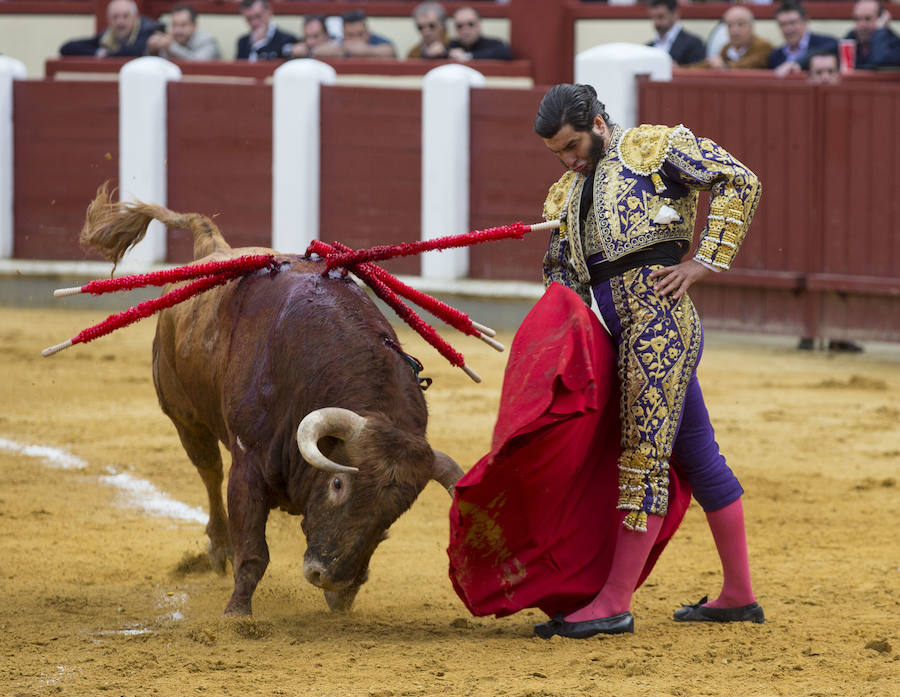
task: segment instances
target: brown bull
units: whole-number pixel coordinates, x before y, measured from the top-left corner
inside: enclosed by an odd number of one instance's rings
[[[306,580],[323,589],[332,610],[349,609],[361,584],[367,580],[369,559],[392,523],[410,506],[431,478],[450,490],[463,471],[448,456],[432,450],[426,440],[427,408],[413,368],[398,350],[397,337],[384,316],[356,284],[337,274],[322,276],[324,263],[294,256],[276,274],[262,269],[160,313],[153,349],[153,378],[162,409],[173,422],[186,452],[200,474],[209,496],[209,555],[214,567],[224,572],[226,558],[232,558],[235,584],[225,614],[251,614],[251,597],[270,559],[264,531],[270,509],[278,507],[301,517],[307,543],[303,567]],[[272,251],[258,248],[231,249],[211,220],[199,214],[178,214],[158,205],[112,203],[104,187],[89,208],[81,240],[114,262],[142,238],[151,219],[193,231],[195,261],[210,261]],[[232,456],[227,492],[227,515],[222,496],[223,467],[218,444],[221,440]]]

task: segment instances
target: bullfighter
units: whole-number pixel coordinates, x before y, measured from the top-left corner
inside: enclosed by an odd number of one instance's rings
[[[719,596],[675,610],[675,621],[764,622],[764,614],[752,591],[742,505],[742,487],[719,451],[696,374],[703,343],[701,320],[686,291],[708,273],[728,270],[745,236],[762,192],[757,176],[715,142],[695,135],[684,126],[643,125],[625,130],[613,122],[590,85],[559,84],[551,88],[541,101],[534,129],[568,170],[551,188],[544,204],[544,218],[561,222],[552,233],[542,267],[545,285],[557,282],[577,292],[587,306],[595,302],[617,348],[617,365],[621,391],[622,451],[618,464],[620,518],[611,570],[601,591],[584,607],[535,626],[534,632],[543,639],[556,635],[574,638],[634,631],[630,601],[667,509],[669,459],[674,456],[705,513],[722,563],[724,582]],[[695,256],[682,261],[692,242],[699,191],[710,191],[710,211]]]

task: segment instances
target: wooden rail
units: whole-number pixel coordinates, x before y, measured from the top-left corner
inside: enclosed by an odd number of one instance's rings
[[[453,62],[418,59],[395,60],[391,59],[327,58],[321,60],[331,65],[339,75],[406,76],[422,76],[436,67]],[[277,67],[286,62],[278,60],[257,62],[217,60],[213,61],[175,61],[184,75],[194,77],[205,76],[219,78],[244,78],[257,81],[264,81],[270,78]],[[115,75],[129,59],[117,58],[64,57],[46,60],[45,65],[45,76],[52,79],[69,74],[89,75],[94,74]],[[478,71],[488,77],[530,78],[532,73],[531,62],[526,60],[503,61],[497,60],[479,60],[477,66]]]

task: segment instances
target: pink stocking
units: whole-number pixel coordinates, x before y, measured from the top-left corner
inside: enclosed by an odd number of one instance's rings
[[[740,498],[720,510],[707,513],[707,518],[721,562],[723,571],[723,585],[719,596],[713,601],[706,603],[706,607],[719,608],[732,608],[744,606],[756,602],[751,583],[742,501]]]
[[[638,580],[651,550],[657,539],[663,520],[661,516],[647,515],[647,532],[640,532],[629,530],[619,523],[612,565],[605,584],[601,590],[589,604],[564,618],[568,621],[582,621],[613,616],[630,610],[631,598],[636,588]]]

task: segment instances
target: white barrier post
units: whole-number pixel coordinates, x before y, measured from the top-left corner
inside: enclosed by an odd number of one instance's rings
[[[13,127],[13,80],[24,80],[26,76],[26,65],[20,61],[6,56],[0,56],[0,258],[10,258],[13,253],[14,230],[13,193],[14,178]]]
[[[316,60],[292,60],[275,69],[273,87],[272,209],[272,248],[284,253],[304,253],[310,242],[319,237],[321,137],[320,118],[321,84],[334,85],[337,73],[331,66]]]
[[[591,85],[597,90],[599,100],[604,103],[612,120],[625,128],[638,125],[637,84],[637,75],[649,75],[651,80],[670,81],[672,76],[672,59],[663,49],[628,43],[610,43],[596,46],[577,55],[575,59],[574,82]]]
[[[469,145],[470,88],[485,85],[485,76],[471,68],[459,65],[445,65],[429,71],[423,80],[422,101],[421,239],[425,240],[467,232],[469,224],[469,180],[470,168]],[[454,279],[466,276],[469,268],[469,255],[467,247],[426,253],[422,257],[422,277],[438,279]]]
[[[165,59],[149,56],[135,59],[125,64],[119,72],[119,178],[120,200],[125,201],[139,200],[143,202],[167,205],[167,109],[166,88],[167,82],[180,80],[182,73],[177,66]],[[125,263],[145,264],[164,261],[166,256],[166,229],[162,223],[153,220],[144,240],[126,254]]]

